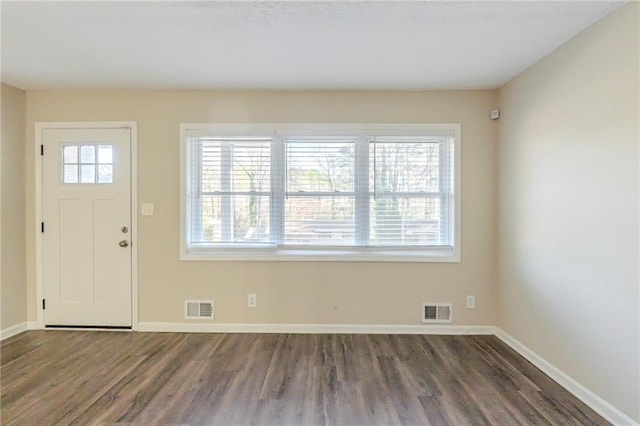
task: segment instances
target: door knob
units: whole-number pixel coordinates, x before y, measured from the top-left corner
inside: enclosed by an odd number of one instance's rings
[[[129,246],[129,242],[127,240],[123,240],[119,242],[119,246],[125,248],[123,247],[127,247]]]

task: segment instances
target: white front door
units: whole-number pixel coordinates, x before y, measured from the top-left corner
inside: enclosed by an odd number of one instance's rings
[[[83,326],[132,327],[131,176],[131,142],[132,132],[130,128],[112,128],[108,129],[42,129],[42,174],[43,250],[44,326]]]

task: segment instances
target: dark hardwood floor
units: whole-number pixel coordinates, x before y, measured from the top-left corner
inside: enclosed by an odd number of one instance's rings
[[[119,423],[140,424],[293,425],[297,424],[386,425],[402,424],[421,425],[512,425],[535,424],[572,425],[604,425],[606,421],[493,336],[345,335],[207,334],[145,333],[66,331],[30,331],[1,342],[1,424],[68,424]]]

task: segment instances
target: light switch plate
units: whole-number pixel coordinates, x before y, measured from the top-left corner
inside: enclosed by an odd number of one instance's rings
[[[473,295],[469,295],[467,296],[466,297],[466,308],[469,309],[475,309],[475,303],[476,305],[475,296]]]
[[[154,204],[150,203],[144,203],[142,204],[141,205],[141,213],[140,211],[141,216],[153,216],[154,214]]]

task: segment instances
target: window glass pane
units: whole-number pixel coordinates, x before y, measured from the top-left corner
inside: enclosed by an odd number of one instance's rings
[[[98,168],[98,182],[101,183],[112,183],[113,181],[113,166],[111,165],[99,165]]]
[[[354,185],[355,145],[353,141],[291,141],[287,141],[287,191],[292,192],[354,192]]]
[[[201,192],[254,192],[269,192],[271,184],[271,143],[266,141],[242,140],[211,140],[201,142]]]
[[[233,217],[232,226],[234,242],[260,242],[269,240],[269,214],[270,204],[268,196],[244,196],[229,196],[232,205]]]
[[[199,201],[195,200],[192,212],[193,219],[192,222],[193,243],[203,243],[220,242],[222,238],[222,233],[221,196],[202,196]]]
[[[270,190],[270,143],[244,142],[234,142],[230,144],[230,154],[232,158],[232,181],[231,190],[239,192],[254,191],[261,192]]]
[[[63,147],[63,162],[66,163],[78,163],[78,147],[75,145],[69,145]]]
[[[78,166],[76,165],[64,165],[64,171],[63,182],[66,183],[78,183]]]
[[[289,244],[312,245],[353,245],[355,241],[354,204],[353,197],[326,196],[318,197],[296,197],[288,197],[285,203],[285,242]]]
[[[80,165],[81,169],[80,180],[81,183],[95,183],[96,179],[96,174],[95,165]]]
[[[200,239],[193,240],[197,243],[240,243],[263,242],[269,241],[270,200],[269,196],[241,196],[217,195],[215,196],[203,196],[201,202],[196,204],[198,210],[194,212],[194,219],[192,231],[193,235],[201,235]]]
[[[370,198],[370,212],[371,234],[370,241],[372,245],[436,245],[440,243],[447,243],[441,235],[446,235],[447,218],[441,218],[440,199],[436,197],[415,198],[386,196],[382,197]]]
[[[202,192],[212,192],[221,190],[221,166],[222,162],[221,153],[221,144],[218,142],[202,142],[201,153],[201,188]]]
[[[91,163],[95,163],[95,146],[93,145],[82,145],[80,151],[80,162],[84,164]]]
[[[440,144],[436,142],[385,142],[370,143],[370,161],[370,191],[378,193],[391,192],[439,192]]]
[[[113,162],[112,154],[113,148],[111,145],[101,145],[99,146],[98,147],[98,163],[103,164],[112,164]]]

